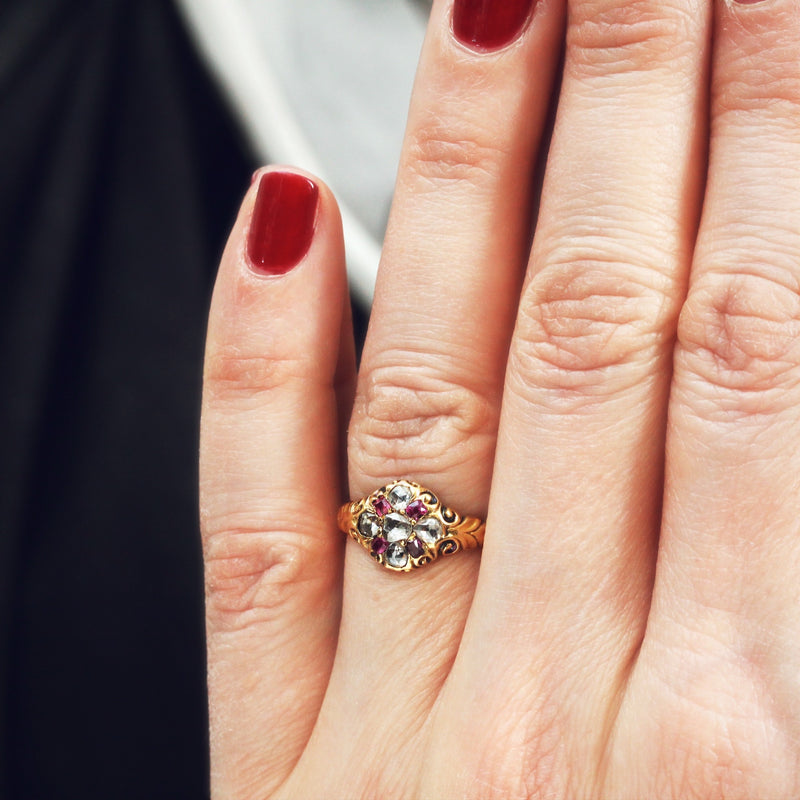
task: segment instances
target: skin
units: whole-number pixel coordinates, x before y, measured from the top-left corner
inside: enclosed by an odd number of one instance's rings
[[[496,53],[473,52],[452,38],[450,0],[436,0],[420,64],[366,345],[356,376],[339,216],[332,193],[322,184],[314,240],[304,260],[284,277],[264,277],[249,268],[245,246],[257,183],[247,193],[220,267],[209,321],[201,445],[201,514],[206,566],[212,789],[216,800],[255,798],[631,798],[793,798],[800,794],[800,233],[800,11],[793,0],[740,4],[718,0],[541,0],[520,39]],[[336,507],[399,476],[418,480],[462,513],[487,517],[486,546],[404,576],[383,571],[335,528]],[[565,35],[563,73],[533,242],[534,175]]]

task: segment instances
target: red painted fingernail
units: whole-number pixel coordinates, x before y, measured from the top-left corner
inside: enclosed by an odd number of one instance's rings
[[[271,275],[279,275],[287,273],[301,261],[308,251],[312,241],[315,225],[319,191],[315,182],[297,173],[271,171],[263,174],[259,183],[247,243],[247,253],[255,271]]]
[[[453,31],[456,38],[466,45],[479,50],[492,50],[500,48],[512,42],[522,31],[532,11],[536,0],[455,0],[453,12]]]

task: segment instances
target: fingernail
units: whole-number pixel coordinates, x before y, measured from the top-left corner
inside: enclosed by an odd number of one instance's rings
[[[455,0],[453,12],[453,32],[457,39],[468,46],[480,50],[491,50],[498,49],[510,43],[521,33],[532,11],[536,0]]]
[[[271,171],[263,174],[259,183],[247,243],[248,257],[255,271],[270,275],[279,275],[287,273],[299,263],[307,253],[312,241],[315,226],[319,192],[315,182],[297,173]]]

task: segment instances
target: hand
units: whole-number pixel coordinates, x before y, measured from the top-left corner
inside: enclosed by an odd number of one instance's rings
[[[748,798],[800,797],[800,89],[800,14],[791,0],[738,3],[578,0],[540,0],[523,28],[524,2],[458,3],[436,0],[417,80],[370,326],[356,385],[340,223],[329,189],[295,171],[268,169],[247,194],[219,272],[209,326],[201,451],[202,524],[205,550],[213,790],[216,798]],[[337,506],[400,476],[421,482],[460,512],[488,518],[485,546],[400,575],[382,569],[335,527]],[[536,169],[566,21],[566,56],[533,244],[529,246]],[[508,14],[489,50],[464,41],[492,33],[469,22],[483,7]],[[344,486],[342,441],[354,393]]]

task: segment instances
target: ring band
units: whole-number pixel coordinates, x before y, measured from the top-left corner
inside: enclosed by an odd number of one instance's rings
[[[365,498],[344,504],[338,512],[338,527],[368,550],[376,561],[388,569],[397,572],[408,572],[432,562],[441,556],[482,546],[485,532],[485,522],[479,518],[462,516],[442,503],[433,492],[410,480],[403,479],[389,482]]]

